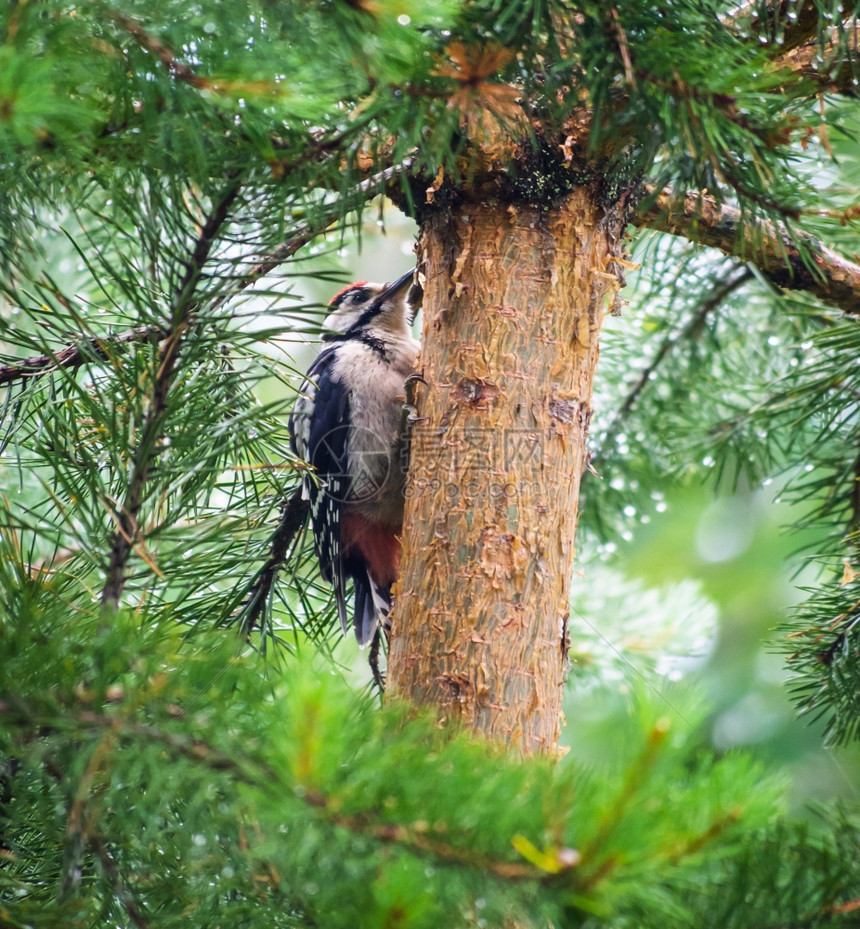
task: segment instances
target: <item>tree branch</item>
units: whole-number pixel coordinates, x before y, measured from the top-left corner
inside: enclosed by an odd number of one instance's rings
[[[320,234],[343,213],[343,204],[334,203],[315,223],[305,222],[297,227],[289,239],[276,247],[251,268],[241,281],[237,292],[240,292],[260,277],[264,276],[280,264],[292,257],[299,249]],[[362,181],[351,191],[345,197],[346,202],[363,202],[376,195],[396,178],[410,170],[414,163],[414,157],[407,157],[403,162],[387,167]]]
[[[845,33],[844,44],[840,45],[839,37],[835,29],[831,31],[829,41],[823,46],[816,42],[809,42],[786,52],[779,58],[775,60],[775,64],[817,84],[822,92],[829,92],[855,97],[859,94],[857,81],[860,76],[860,22],[854,21]]]
[[[806,292],[848,314],[860,315],[860,267],[827,247],[811,234],[800,231],[791,231],[785,224],[750,220],[734,207],[718,203],[712,197],[694,192],[687,193],[682,199],[668,188],[657,194],[651,189],[645,206],[634,220],[636,224],[689,239],[700,244],[716,248],[725,254],[740,258],[756,266],[764,277],[778,288]],[[743,238],[738,236],[739,229],[745,233]]]
[[[462,848],[429,835],[426,831],[418,831],[412,826],[397,823],[373,822],[369,816],[360,814],[352,815],[340,813],[325,795],[317,791],[307,791],[302,797],[309,806],[322,810],[332,824],[356,834],[369,837],[382,843],[399,845],[415,853],[431,856],[442,862],[485,872],[513,883],[530,880],[546,883],[560,873],[570,871],[579,864],[581,856],[575,849],[557,849],[554,862],[559,870],[553,871],[544,870],[529,862],[503,860],[466,848]]]
[[[414,824],[389,822],[377,816],[376,812],[349,814],[341,812],[337,796],[329,796],[317,789],[296,790],[294,785],[283,782],[283,771],[272,767],[267,761],[228,754],[203,739],[169,732],[163,726],[96,709],[71,707],[60,721],[41,719],[39,711],[18,697],[12,702],[0,701],[0,717],[10,724],[23,723],[40,738],[55,732],[67,737],[73,725],[89,730],[95,727],[106,732],[112,744],[115,739],[137,740],[160,745],[175,755],[215,772],[229,773],[231,780],[263,788],[277,785],[291,798],[316,811],[332,825],[386,844],[398,845],[418,854],[430,855],[443,863],[481,870],[512,882],[533,880],[547,883],[557,874],[571,870],[580,863],[580,855],[573,849],[557,849],[556,872],[549,872],[527,861],[511,861],[452,844],[434,836],[432,830],[416,829]],[[98,844],[93,849],[102,857]],[[130,894],[121,902],[133,900]],[[114,870],[108,877],[119,876]]]
[[[750,0],[722,20],[725,26],[756,41],[763,39],[775,66],[790,70],[800,77],[808,79],[819,85],[821,90],[852,96],[857,96],[858,56],[860,25],[843,3],[841,10],[841,26],[826,29],[826,41],[819,41],[820,13],[814,2],[807,0],[800,5],[784,0],[764,6],[757,0]]]
[[[764,4],[757,0],[748,0],[720,19],[725,26],[755,41],[765,40],[776,56],[781,55],[810,41],[818,35],[821,14],[814,0],[804,0],[799,4],[794,0],[781,0]],[[843,3],[840,17],[843,21],[848,19],[850,12]]]
[[[101,864],[102,870],[117,898],[121,903],[134,926],[138,929],[150,929],[151,925],[142,904],[137,898],[120,873],[115,861],[103,837],[98,832],[88,832],[87,837],[90,846],[95,852]]]
[[[132,343],[149,342],[157,342],[167,338],[169,332],[164,328],[150,325],[137,327],[122,333],[105,336],[92,336],[77,344],[71,344],[55,353],[50,353],[27,358],[13,364],[0,365],[0,386],[54,372],[62,368],[75,369],[94,360],[109,360],[113,348]]]
[[[199,90],[206,90],[216,93],[230,92],[233,88],[229,80],[202,76],[198,74],[159,38],[148,32],[140,21],[122,12],[111,11],[111,18],[131,35],[140,47],[155,55],[175,81],[186,84]],[[325,130],[319,129],[308,132],[309,146],[299,162],[307,161],[332,150],[342,143],[347,137],[360,131],[360,123],[354,123],[346,129],[326,139]],[[275,149],[284,148],[286,144],[282,138],[274,133],[269,133],[269,139]],[[272,167],[279,177],[289,169],[284,165],[273,162]]]
[[[156,444],[161,433],[168,408],[168,395],[171,388],[183,338],[189,327],[189,319],[194,306],[196,288],[217,236],[227,219],[230,209],[240,190],[240,182],[232,180],[203,227],[192,251],[185,274],[177,289],[170,331],[162,346],[160,362],[152,386],[149,409],[139,435],[138,443],[131,465],[131,477],[125,501],[114,515],[116,523],[101,601],[103,607],[116,608],[125,582],[125,569],[138,533],[138,516],[144,501],[145,489],[157,451]]]
[[[756,37],[765,37],[774,49],[784,53],[803,44],[817,35],[820,14],[816,4],[811,0],[805,0],[799,5],[791,0],[779,0],[779,2],[763,5],[759,3],[755,4],[755,12],[749,20],[748,29]]]

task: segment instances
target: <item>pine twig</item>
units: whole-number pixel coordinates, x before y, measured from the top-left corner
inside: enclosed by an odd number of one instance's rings
[[[244,605],[244,615],[241,621],[241,634],[247,636],[252,631],[264,609],[273,588],[279,569],[287,560],[294,542],[304,527],[309,510],[309,500],[303,497],[300,485],[283,505],[278,526],[272,538],[269,557],[252,584]]]
[[[142,906],[120,874],[115,861],[101,835],[90,832],[87,837],[89,845],[95,852],[101,864],[102,870],[112,887],[117,898],[122,904],[130,920],[137,929],[150,929],[151,924],[148,919]]]
[[[773,48],[781,53],[786,52],[801,45],[816,36],[820,15],[816,3],[811,0],[804,0],[800,5],[784,0],[778,0],[764,5],[757,3],[754,7],[754,13],[746,25],[749,33],[757,42],[763,36]],[[789,10],[795,15],[792,21],[788,17]],[[777,45],[776,38],[781,38],[781,43]]]
[[[209,86],[209,81],[196,75],[189,65],[177,58],[174,52],[159,39],[146,31],[140,22],[128,15],[114,10],[110,16],[116,23],[127,31],[141,47],[154,54],[169,72],[173,78],[196,88],[205,88]]]
[[[799,4],[794,0],[775,0],[763,5],[759,0],[748,0],[730,13],[720,18],[724,26],[742,35],[750,42],[761,43],[763,39],[776,59],[804,45],[814,42],[817,36],[821,17],[818,6],[813,0],[804,0]],[[846,23],[851,21],[852,7],[843,2],[837,15],[839,21]]]
[[[761,220],[755,221],[743,216],[737,208],[717,202],[713,197],[694,191],[681,196],[668,188],[656,194],[653,188],[648,190],[646,205],[634,220],[637,224],[668,233],[717,249],[728,255],[741,258],[757,267],[764,278],[780,289],[803,291],[852,315],[860,315],[860,266],[828,248],[817,237],[802,231],[792,231],[784,224]],[[746,228],[750,234],[744,238],[756,242],[755,248],[737,236],[739,228]]]
[[[282,773],[263,760],[229,755],[203,739],[172,733],[155,724],[86,708],[70,713],[62,723],[42,721],[36,709],[17,699],[13,704],[0,701],[0,716],[13,724],[21,720],[31,727],[37,719],[39,736],[43,737],[55,731],[68,735],[70,723],[90,729],[94,727],[105,730],[111,739],[124,739],[128,737],[159,745],[175,755],[215,772],[227,772],[233,781],[262,786],[282,783]],[[317,790],[290,791],[290,796],[316,811],[333,825],[386,844],[399,845],[415,852],[433,856],[442,862],[486,871],[498,877],[513,882],[533,880],[546,882],[556,876],[528,862],[502,860],[459,847],[415,829],[413,825],[401,824],[374,820],[371,815],[342,813],[336,800]],[[559,870],[566,871],[578,863],[578,856]]]
[[[650,732],[637,763],[630,768],[618,794],[602,816],[597,831],[582,851],[582,861],[591,864],[599,861],[599,855],[621,822],[644,782],[647,774],[656,763],[668,732],[668,726],[658,722]],[[608,856],[597,866],[596,870],[584,877],[582,884],[583,889],[588,890],[595,886],[619,865],[619,860],[613,856]]]
[[[306,221],[296,226],[289,238],[265,255],[242,276],[235,291],[230,293],[229,297],[233,297],[278,266],[291,258],[305,245],[321,234],[340,217],[343,211],[342,204],[334,203],[314,222]],[[400,163],[386,168],[365,179],[346,195],[346,202],[355,201],[361,203],[377,194],[396,178],[408,172],[416,160],[410,156]],[[214,305],[218,305],[228,298],[223,295]]]
[[[140,47],[152,53],[162,64],[174,80],[186,84],[199,90],[207,90],[219,93],[231,90],[229,81],[199,75],[158,37],[147,31],[139,20],[119,11],[112,11],[110,15],[113,20],[133,37]],[[327,139],[324,130],[313,130],[308,134],[309,147],[300,158],[298,163],[303,163],[335,149],[349,136],[358,133],[361,124],[353,122],[348,128]],[[275,149],[284,148],[284,141],[277,134],[271,133],[269,139]],[[279,176],[295,165],[278,165]]]
[[[621,23],[617,7],[613,6],[608,9],[610,21],[610,28],[617,45],[624,67],[626,80],[632,88],[636,89],[637,83],[631,56],[629,44],[626,34]]]
[[[399,845],[413,852],[431,856],[445,863],[484,871],[510,882],[533,881],[548,882],[554,878],[555,874],[543,870],[528,862],[502,860],[434,838],[407,825],[394,823],[373,823],[368,816],[341,814],[326,796],[317,791],[306,791],[301,796],[309,806],[323,811],[332,824],[358,835],[369,837],[382,843]],[[567,871],[574,867],[580,858],[571,856],[571,863],[561,867],[559,871]]]
[[[54,353],[48,353],[23,359],[13,364],[0,365],[0,386],[54,372],[62,368],[76,369],[93,360],[106,360],[111,358],[111,348],[133,343],[158,342],[168,337],[168,331],[161,327],[149,325],[137,327],[122,333],[105,336],[92,336],[78,343],[70,344]]]
[[[138,516],[144,501],[146,486],[157,450],[156,446],[168,408],[168,395],[171,388],[183,338],[188,329],[197,285],[217,235],[226,221],[231,207],[240,190],[240,182],[233,180],[202,228],[187,265],[187,270],[177,290],[171,329],[161,349],[161,360],[152,385],[149,411],[140,432],[139,440],[132,464],[132,475],[125,501],[114,515],[116,521],[101,602],[103,607],[116,608],[125,583],[125,569],[138,533]]]
[[[702,302],[685,326],[677,334],[669,334],[660,345],[653,357],[628,392],[624,400],[603,435],[599,451],[593,456],[593,460],[604,457],[627,417],[639,398],[652,376],[674,347],[694,337],[700,330],[708,316],[713,313],[733,292],[755,277],[749,268],[744,268],[741,272],[718,287],[708,299]]]

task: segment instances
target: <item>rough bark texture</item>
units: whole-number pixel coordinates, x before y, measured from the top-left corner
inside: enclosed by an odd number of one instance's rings
[[[434,211],[424,220],[419,248],[426,272],[421,367],[429,387],[422,389],[419,424],[414,434],[403,540],[402,574],[396,591],[389,661],[389,691],[438,708],[441,719],[459,720],[487,737],[528,753],[555,750],[559,733],[579,484],[585,463],[591,394],[606,296],[617,290],[620,268],[612,261],[621,224],[615,211],[603,212],[590,188],[575,188],[558,207],[513,206],[485,199]]]

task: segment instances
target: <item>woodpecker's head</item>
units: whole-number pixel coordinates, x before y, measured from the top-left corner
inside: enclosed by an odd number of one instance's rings
[[[402,333],[408,331],[415,311],[420,304],[421,289],[414,281],[414,271],[410,271],[391,283],[356,282],[337,293],[330,302],[330,311],[323,323],[323,340],[332,341],[357,336],[370,329]]]

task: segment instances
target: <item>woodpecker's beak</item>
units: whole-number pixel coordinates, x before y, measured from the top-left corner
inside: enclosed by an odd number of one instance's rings
[[[389,300],[406,290],[405,299],[408,321],[411,326],[418,311],[421,307],[423,299],[423,289],[416,279],[416,275],[414,269],[387,285],[380,296],[382,300]]]
[[[414,276],[414,270],[410,270],[398,279],[386,285],[380,297],[386,299],[391,297],[402,291],[408,285],[412,283]]]

